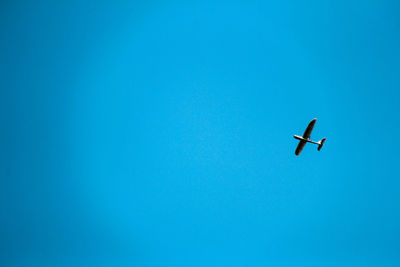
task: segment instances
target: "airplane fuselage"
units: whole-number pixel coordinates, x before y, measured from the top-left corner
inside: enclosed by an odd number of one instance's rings
[[[317,142],[311,140],[307,138],[308,139],[301,137],[303,136],[294,135],[294,138],[299,140],[302,141],[308,142],[316,144],[320,144],[321,143]]]

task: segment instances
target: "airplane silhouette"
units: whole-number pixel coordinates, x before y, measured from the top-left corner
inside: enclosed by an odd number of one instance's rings
[[[304,136],[300,136],[294,135],[294,138],[300,140],[300,141],[295,151],[295,154],[298,156],[300,154],[304,147],[307,142],[315,144],[318,144],[318,146],[317,150],[320,151],[325,142],[326,138],[324,138],[317,142],[310,140],[310,136],[314,126],[317,119],[315,117],[308,125],[303,135]]]

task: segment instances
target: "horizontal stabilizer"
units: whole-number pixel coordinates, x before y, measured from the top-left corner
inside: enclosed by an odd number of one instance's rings
[[[317,149],[319,150],[317,151],[320,151],[326,140],[326,138],[323,138],[319,143],[319,145]]]

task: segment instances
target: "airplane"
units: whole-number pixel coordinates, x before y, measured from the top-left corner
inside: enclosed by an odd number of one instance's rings
[[[307,142],[315,144],[318,144],[318,146],[317,150],[320,151],[325,142],[326,138],[324,138],[317,142],[310,140],[310,136],[314,126],[317,119],[315,117],[308,125],[303,135],[303,136],[294,135],[294,138],[300,141],[295,151],[295,155],[299,155]]]

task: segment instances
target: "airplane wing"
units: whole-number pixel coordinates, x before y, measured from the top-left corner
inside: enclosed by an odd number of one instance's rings
[[[307,142],[305,141],[300,141],[295,151],[295,154],[298,156],[300,154],[304,147]]]
[[[310,138],[311,134],[312,131],[314,126],[317,119],[313,119],[309,124],[306,129],[303,135],[303,138],[308,139]],[[304,145],[303,146],[304,148]],[[300,151],[301,153],[301,150]]]

